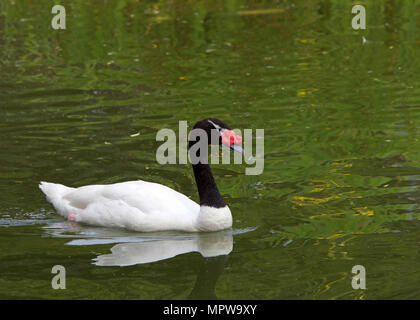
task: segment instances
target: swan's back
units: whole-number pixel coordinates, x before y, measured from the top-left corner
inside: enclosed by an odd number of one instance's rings
[[[200,209],[199,205],[184,195],[170,188],[160,184],[138,180],[107,185],[93,185],[76,188],[71,188],[58,184],[41,182],[40,187],[59,214],[79,222],[107,227],[120,227],[138,231],[180,230],[189,231],[197,231],[195,226]]]

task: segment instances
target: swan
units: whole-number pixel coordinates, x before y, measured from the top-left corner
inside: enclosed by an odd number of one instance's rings
[[[190,134],[189,139],[189,151],[191,157],[193,149],[197,149],[195,155],[197,160],[192,166],[200,200],[200,205],[181,193],[161,184],[140,180],[104,185],[91,185],[74,188],[54,183],[40,182],[39,187],[46,196],[47,201],[51,203],[58,213],[70,221],[104,227],[115,227],[142,232],[165,231],[207,232],[227,229],[232,227],[232,217],[231,212],[218,190],[208,162],[207,152],[200,153],[201,148],[197,148],[201,141]],[[212,133],[218,136],[218,145],[225,145],[238,152],[245,153],[241,147],[242,138],[234,133],[227,124],[216,118],[206,118],[196,123],[193,129],[201,129],[208,135],[205,143],[206,151],[209,145],[217,139],[211,139]]]

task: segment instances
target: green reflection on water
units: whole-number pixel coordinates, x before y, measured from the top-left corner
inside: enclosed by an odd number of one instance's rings
[[[220,1],[67,1],[67,30],[51,30],[51,1],[5,0],[0,3],[0,185],[0,298],[97,298],[124,299],[194,298],[245,299],[341,298],[360,299],[395,298],[420,298],[417,282],[419,231],[419,102],[419,1],[366,1],[367,31],[351,30],[351,2],[321,0],[292,2]],[[50,235],[42,227],[61,220],[37,189],[39,180],[59,182],[73,186],[141,179],[162,183],[198,200],[190,167],[185,165],[160,166],[155,160],[156,132],[163,127],[177,130],[178,121],[187,120],[189,124],[208,116],[219,117],[235,128],[263,128],[265,132],[265,168],[261,176],[244,176],[245,165],[218,165],[213,168],[220,189],[232,209],[235,228],[259,227],[254,231],[235,236],[233,250],[227,257],[210,259],[193,252],[153,263],[122,267],[98,267],[91,262],[98,255],[109,253],[113,245],[68,246],[68,240]],[[50,289],[51,269],[57,263],[67,267],[68,289],[59,292]],[[366,266],[368,291],[356,291],[351,289],[351,267],[357,264]],[[82,228],[74,237],[82,239],[87,231]]]

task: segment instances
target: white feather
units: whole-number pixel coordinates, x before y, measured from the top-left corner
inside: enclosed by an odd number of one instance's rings
[[[138,180],[107,185],[94,185],[72,188],[59,184],[41,182],[39,186],[46,196],[48,201],[52,203],[59,214],[67,218],[71,216],[77,222],[106,227],[118,227],[141,232],[172,230],[176,230],[192,232],[201,231],[215,231],[230,228],[232,224],[231,212],[227,206],[223,208],[202,207],[181,193],[160,184]]]

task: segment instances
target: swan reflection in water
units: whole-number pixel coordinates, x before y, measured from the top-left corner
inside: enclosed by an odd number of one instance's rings
[[[99,255],[93,259],[93,264],[100,266],[129,266],[156,262],[172,258],[179,255],[192,252],[199,252],[202,256],[201,264],[195,285],[191,292],[189,299],[218,299],[214,293],[217,280],[222,272],[226,261],[233,248],[233,236],[255,230],[255,228],[251,228],[236,230],[227,230],[215,232],[189,234],[172,232],[165,232],[141,234],[120,230],[104,228],[94,228],[68,222],[62,223],[54,223],[44,228],[47,233],[55,237],[74,238],[65,244],[70,245],[93,245],[117,243],[110,249],[111,253]]]
[[[150,241],[134,243],[119,243],[111,248],[111,253],[100,255],[94,259],[96,265],[103,266],[127,266],[137,264],[144,264],[169,259],[178,255],[193,252],[199,252],[202,256],[200,267],[194,287],[188,297],[195,300],[202,299],[217,299],[215,292],[216,283],[224,268],[224,265],[233,248],[233,239],[232,230],[202,234],[187,239],[169,240],[171,239]]]
[[[233,239],[232,230],[225,231],[202,234],[176,239],[162,239],[148,240],[140,242],[120,243],[111,248],[111,253],[100,255],[94,259],[94,264],[101,266],[126,266],[149,263],[164,260],[183,254],[191,252],[199,252],[205,258],[227,255],[233,250]]]

